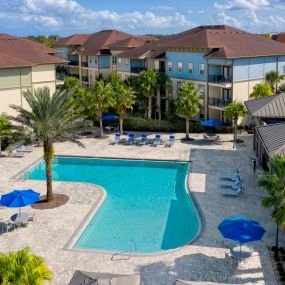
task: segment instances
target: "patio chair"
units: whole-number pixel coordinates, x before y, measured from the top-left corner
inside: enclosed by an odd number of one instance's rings
[[[204,140],[211,141],[215,141],[219,139],[219,135],[213,134],[209,135],[211,134],[204,134],[203,136]]]
[[[148,139],[147,134],[142,134],[141,138],[138,143],[140,145],[145,145],[147,143]]]
[[[117,133],[116,132],[115,137],[111,144],[118,144],[120,142],[121,138],[121,134],[119,133]]]
[[[31,221],[36,221],[36,215],[37,214],[34,213],[30,214],[28,218],[28,222]]]
[[[135,134],[134,133],[130,133],[129,135],[128,133],[128,140],[127,138],[126,144],[131,145],[134,143],[135,139]]]
[[[174,143],[175,141],[175,135],[171,135],[170,134],[169,139],[166,143],[165,146],[171,147]]]
[[[15,149],[11,151],[9,155],[9,157],[21,158],[25,156],[25,153],[21,152],[19,152]]]
[[[225,181],[222,183],[222,187],[230,188],[239,186],[240,184],[241,186],[241,180],[237,179],[236,181]]]
[[[163,144],[162,140],[161,139],[161,135],[160,134],[156,134],[155,136],[155,140],[153,142],[154,147],[155,146]]]
[[[17,148],[17,152],[21,153],[28,152],[28,153],[33,151],[35,149],[33,147],[29,147],[24,145],[22,145]]]
[[[5,232],[8,234],[9,231],[12,227],[13,229],[14,230],[15,230],[15,226],[17,226],[9,220],[0,220],[1,227],[1,231],[2,233]]]

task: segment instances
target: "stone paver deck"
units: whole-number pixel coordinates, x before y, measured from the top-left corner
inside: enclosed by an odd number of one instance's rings
[[[253,175],[250,165],[250,157],[254,155],[251,146],[253,137],[246,135],[242,138],[246,141],[239,145],[237,150],[232,150],[231,135],[223,135],[218,143],[204,143],[201,139],[201,135],[194,135],[195,141],[188,143],[177,141],[172,148],[141,146],[108,145],[112,138],[106,139],[82,139],[87,148],[83,149],[69,143],[56,144],[56,154],[64,155],[151,159],[192,160],[189,185],[202,211],[204,223],[203,230],[199,238],[192,244],[173,251],[158,255],[142,256],[134,256],[129,260],[123,260],[111,261],[111,254],[68,250],[64,249],[67,243],[83,221],[96,202],[100,199],[102,191],[94,184],[55,182],[54,187],[56,192],[68,194],[71,198],[69,203],[60,208],[42,211],[36,210],[36,222],[31,222],[28,227],[5,234],[0,235],[0,251],[17,250],[28,244],[34,252],[45,257],[54,273],[54,284],[61,285],[67,284],[76,269],[97,272],[124,273],[128,274],[141,273],[143,285],[171,285],[176,277],[181,279],[190,280],[222,282],[232,284],[247,284],[251,283],[277,285],[266,246],[274,242],[275,227],[271,221],[269,211],[260,208],[260,199],[263,194],[261,190],[256,188],[257,175]],[[260,221],[267,231],[263,242],[256,242],[254,256],[238,267],[231,265],[225,254],[232,244],[224,242],[216,227],[223,218],[237,215],[243,215]],[[45,183],[41,181],[16,181],[11,178],[41,158],[42,150],[38,148],[32,153],[27,155],[23,158],[0,158],[0,172],[1,192],[7,192],[14,188],[32,188],[44,193]],[[241,169],[241,173],[247,193],[246,197],[230,198],[221,196],[219,192],[220,186],[219,176],[225,172],[234,171],[237,166]],[[0,209],[0,217],[8,218],[16,209]],[[30,207],[24,211],[35,212]]]

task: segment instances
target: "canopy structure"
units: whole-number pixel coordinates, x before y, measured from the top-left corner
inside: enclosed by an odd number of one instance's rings
[[[204,126],[211,127],[215,127],[223,125],[223,123],[219,121],[215,120],[206,120],[208,121],[204,121],[200,123]]]
[[[0,203],[4,206],[11,208],[19,208],[31,205],[38,201],[40,197],[40,193],[36,192],[31,189],[26,189],[28,190],[14,190],[6,194],[1,196],[1,198]]]
[[[262,226],[256,221],[243,217],[232,217],[234,218],[229,218],[222,221],[220,225],[218,227],[219,230],[222,234],[224,238],[233,240],[242,244],[254,241],[261,240],[265,232],[266,232]]]
[[[111,114],[108,114],[104,115],[100,118],[103,120],[117,120],[120,118],[116,115]]]

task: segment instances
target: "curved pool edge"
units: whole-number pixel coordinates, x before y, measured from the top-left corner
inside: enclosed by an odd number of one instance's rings
[[[77,242],[81,236],[88,226],[92,219],[103,204],[107,196],[107,191],[101,186],[97,184],[93,183],[83,183],[86,184],[90,184],[95,186],[101,191],[101,195],[94,205],[89,211],[63,248],[65,250],[72,251],[76,251],[90,253],[90,252],[104,254],[112,256],[119,253],[124,254],[128,254],[128,252],[120,251],[112,251],[100,249],[92,249],[76,248],[74,247]],[[172,252],[178,251],[192,244],[199,239],[204,229],[205,221],[203,213],[201,208],[195,195],[191,190],[189,185],[190,177],[190,171],[192,163],[188,162],[189,163],[187,171],[187,175],[185,177],[185,189],[188,197],[193,204],[194,209],[199,223],[199,228],[196,234],[193,239],[188,242],[184,245],[173,249],[169,249],[161,251],[147,253],[145,252],[132,252],[131,255],[134,256],[153,256],[166,255]],[[134,159],[118,159],[119,160],[128,160],[132,161]],[[141,160],[148,161],[154,161],[154,160],[143,159]],[[155,161],[159,162],[166,162],[162,160],[155,160]],[[104,158],[100,157],[100,159],[111,159],[109,158]],[[178,163],[181,161],[171,161]],[[93,159],[96,157],[87,157]],[[69,156],[60,156],[63,157],[71,157]],[[76,156],[79,158],[81,156]]]

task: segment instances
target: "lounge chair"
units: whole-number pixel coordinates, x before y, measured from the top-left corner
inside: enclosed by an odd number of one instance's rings
[[[113,139],[112,144],[118,144],[119,143],[121,138],[121,134],[120,133],[116,133],[115,136],[114,141]]]
[[[0,220],[1,230],[2,233],[5,232],[8,234],[9,231],[12,227],[15,231],[15,227],[16,225],[9,220]]]
[[[129,135],[128,133],[128,138],[126,142],[126,144],[130,145],[134,143],[135,139],[135,134],[134,133],[130,133]]]
[[[25,153],[21,152],[19,152],[15,149],[11,151],[9,155],[10,157],[14,157],[21,158],[25,156]]]
[[[161,145],[162,144],[161,135],[160,134],[156,134],[155,137],[155,141],[154,139],[153,143],[154,146]]]
[[[37,214],[33,213],[29,215],[28,220],[29,221],[36,221],[36,215]]]
[[[213,134],[209,135],[211,134],[204,134],[203,136],[204,140],[210,141],[214,141],[218,140],[219,136],[220,135]]]
[[[239,174],[226,174],[222,176],[221,175],[221,180],[228,180],[233,181],[240,180],[240,178]]]
[[[140,275],[124,275],[105,273],[97,273],[87,272],[76,270],[71,280],[68,285],[96,284],[101,285],[99,284],[105,285],[103,284],[122,285],[140,285]]]
[[[169,140],[167,141],[165,146],[171,147],[174,143],[175,141],[175,136],[174,135],[170,135],[169,138]]]
[[[23,153],[24,152],[28,152],[28,153],[33,151],[34,150],[33,147],[29,147],[24,145],[22,145],[17,148],[17,152]]]
[[[234,189],[235,188],[227,189],[222,188],[221,191],[222,195],[227,196],[238,196],[241,192],[244,189],[240,188]]]
[[[234,187],[239,187],[237,186],[241,185],[241,181],[239,179],[235,181],[225,181],[222,183],[222,187],[231,187],[229,188]]]
[[[140,145],[145,145],[147,142],[148,141],[147,134],[142,134],[141,138],[138,143]]]

